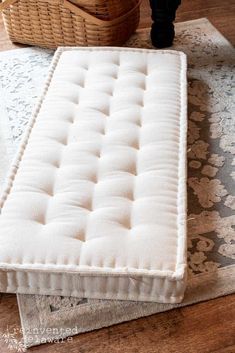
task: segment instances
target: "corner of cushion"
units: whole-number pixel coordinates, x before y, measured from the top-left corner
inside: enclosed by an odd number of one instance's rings
[[[174,278],[178,280],[185,280],[187,277],[187,265],[185,264],[181,264],[179,265],[178,265],[174,273]]]

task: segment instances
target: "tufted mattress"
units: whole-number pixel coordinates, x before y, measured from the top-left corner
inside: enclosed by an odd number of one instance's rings
[[[186,280],[186,57],[182,52],[116,48],[60,48],[56,52],[43,93],[37,105],[12,167],[1,202],[0,229],[0,292],[11,292],[71,296],[105,299],[151,301],[170,303],[181,302],[184,293]]]

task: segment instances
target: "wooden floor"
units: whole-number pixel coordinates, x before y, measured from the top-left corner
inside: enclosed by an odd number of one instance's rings
[[[30,351],[40,353],[131,353],[235,353],[235,296],[227,296],[199,304],[155,315],[141,319],[73,337],[71,342],[39,346],[30,349]],[[176,21],[184,21],[203,17],[207,17],[234,45],[235,41],[235,2],[231,0],[182,0],[183,3],[178,11]],[[14,295],[0,297],[0,334],[6,331],[7,325],[11,333],[15,328],[20,327],[20,322],[16,299]],[[150,26],[151,21],[148,0],[143,0],[141,11],[141,18],[140,27]],[[6,50],[14,47],[7,38],[0,17],[0,50]],[[0,341],[0,353],[13,353],[17,350],[8,348],[6,344]]]
[[[235,0],[181,0],[182,3],[177,12],[176,22],[182,21],[186,21],[203,17],[207,17],[218,30],[231,42],[235,44]],[[148,4],[148,0],[142,0],[140,27],[142,28],[151,26],[150,8]],[[0,15],[0,51],[20,47],[12,44],[8,39],[6,34],[3,28],[3,23]]]

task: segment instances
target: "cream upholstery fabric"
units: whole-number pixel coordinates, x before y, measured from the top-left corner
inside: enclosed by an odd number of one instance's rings
[[[8,292],[71,295],[81,297],[113,299],[155,301],[174,303],[182,300],[185,288],[186,260],[186,82],[186,56],[181,52],[115,48],[62,48],[56,51],[44,92],[39,102],[10,173],[7,187],[2,199],[2,209],[0,219],[0,291]]]

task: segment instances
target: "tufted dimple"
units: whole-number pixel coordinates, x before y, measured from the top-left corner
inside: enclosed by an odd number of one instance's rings
[[[57,169],[59,169],[61,165],[59,161],[56,161],[51,164]]]
[[[186,199],[185,183],[186,109],[186,68],[184,55],[179,52],[116,48],[64,48],[57,51],[44,94],[40,101],[25,138],[22,142],[1,203],[3,207],[0,217],[0,291],[21,290],[27,293],[62,294],[97,298],[176,302],[182,299],[185,286],[186,262],[186,233],[185,229]]]

